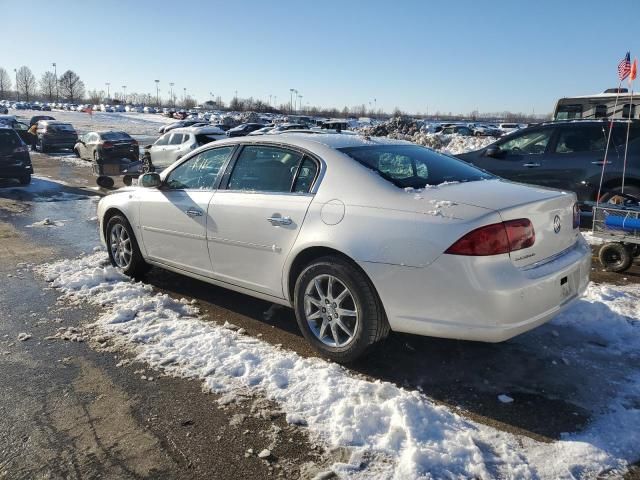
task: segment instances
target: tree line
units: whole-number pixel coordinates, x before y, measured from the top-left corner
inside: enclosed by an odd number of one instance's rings
[[[15,70],[13,79],[4,67],[0,67],[0,99],[6,99],[10,96],[27,102],[39,99],[51,102],[61,100],[75,102],[84,98],[85,92],[84,84],[78,75],[73,70],[67,70],[57,78],[53,72],[47,71],[37,80],[30,68],[23,65]]]

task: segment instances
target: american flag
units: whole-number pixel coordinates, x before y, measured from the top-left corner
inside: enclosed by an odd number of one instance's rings
[[[629,76],[631,70],[630,53],[631,52],[627,52],[626,56],[620,62],[618,65],[618,73],[620,82]]]

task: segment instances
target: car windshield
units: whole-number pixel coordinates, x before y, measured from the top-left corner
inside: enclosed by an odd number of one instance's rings
[[[105,132],[100,135],[103,140],[116,141],[126,140],[130,140],[131,138],[127,133],[123,132]]]
[[[433,151],[417,145],[378,145],[372,146],[349,147],[338,150],[346,154],[364,166],[373,170],[388,181],[401,188],[422,188],[428,185],[436,185],[448,182],[467,182],[494,178],[493,176],[462,161]]]

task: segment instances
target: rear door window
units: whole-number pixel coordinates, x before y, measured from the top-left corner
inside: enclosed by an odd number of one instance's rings
[[[602,127],[596,126],[584,126],[577,128],[561,128],[556,145],[556,153],[569,153],[592,152],[604,151],[607,139],[607,132]]]
[[[235,190],[290,193],[292,188],[293,180],[302,158],[300,153],[279,147],[263,146],[246,146],[239,155],[229,179],[228,189]]]

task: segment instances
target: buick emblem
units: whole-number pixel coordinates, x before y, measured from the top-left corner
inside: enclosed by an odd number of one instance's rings
[[[553,225],[554,231],[557,235],[560,232],[561,228],[561,220],[559,216],[557,214],[554,218]]]

